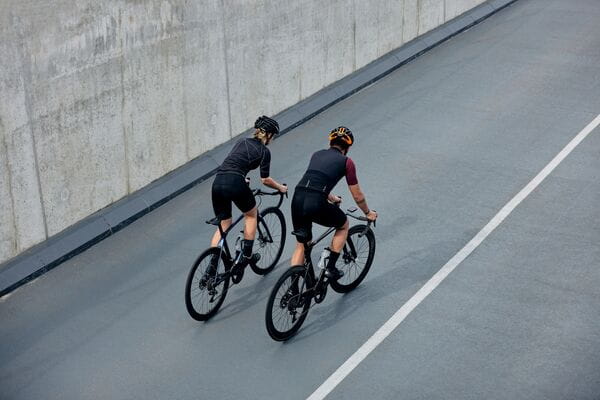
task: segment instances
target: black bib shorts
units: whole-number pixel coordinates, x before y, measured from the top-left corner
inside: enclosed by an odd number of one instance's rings
[[[309,190],[297,187],[294,193],[291,206],[293,227],[295,231],[301,231],[303,237],[297,239],[305,243],[312,239],[312,223],[314,222],[320,225],[327,227],[341,228],[346,222],[347,218],[344,212],[337,206],[328,202],[326,193]]]
[[[232,218],[232,201],[241,212],[245,213],[251,210],[256,206],[256,202],[251,190],[246,182],[244,177],[240,174],[234,173],[218,173],[212,185],[212,202],[215,215],[222,220]]]

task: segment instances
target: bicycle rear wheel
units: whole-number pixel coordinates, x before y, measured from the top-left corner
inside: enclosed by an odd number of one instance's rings
[[[372,264],[374,258],[376,242],[373,231],[369,229],[365,231],[367,225],[356,225],[350,228],[346,242],[339,260],[336,266],[344,272],[344,276],[336,281],[329,281],[333,290],[339,293],[346,293],[356,288],[365,278]]]
[[[219,257],[221,252],[219,248],[214,247],[208,249],[199,256],[194,263],[190,271],[186,282],[185,295],[186,308],[191,317],[199,321],[206,321],[216,313],[222,304],[226,296],[228,290],[230,277],[225,268],[223,260]],[[217,268],[213,271],[208,271],[210,262],[213,257],[218,257]]]
[[[280,258],[285,244],[285,240],[286,228],[285,219],[281,211],[275,207],[271,207],[262,211],[258,220],[257,229],[257,239],[255,243],[255,252],[259,253],[261,257],[256,265],[250,264],[251,268],[256,274],[265,275],[273,270]]]
[[[265,321],[267,330],[272,339],[279,341],[283,341],[287,340],[296,334],[306,318],[310,307],[311,298],[305,295],[307,284],[305,280],[306,270],[304,266],[294,266],[287,270],[280,278],[274,287],[269,297],[267,304]]]

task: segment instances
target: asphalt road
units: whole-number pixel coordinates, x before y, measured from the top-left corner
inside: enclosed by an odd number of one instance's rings
[[[270,340],[264,326],[264,308],[269,291],[290,260],[292,236],[277,269],[265,278],[249,273],[241,284],[231,289],[220,313],[207,323],[194,322],[185,311],[183,292],[187,272],[196,255],[207,246],[212,229],[202,221],[211,217],[210,182],[202,183],[78,256],[0,300],[0,399],[305,399],[407,301],[600,112],[600,1],[521,0],[479,25],[463,33],[295,129],[272,144],[274,178],[293,184],[300,178],[312,152],[326,145],[326,132],[341,123],[352,128],[358,140],[351,152],[370,206],[380,212],[375,263],[364,284],[346,296],[330,293],[324,303],[313,308],[298,336],[284,345]],[[600,398],[600,133],[598,127],[508,216],[506,220],[419,305],[396,330],[329,394],[332,399],[596,399]],[[349,192],[340,185],[336,191],[349,200]],[[289,220],[289,200],[282,206]]]

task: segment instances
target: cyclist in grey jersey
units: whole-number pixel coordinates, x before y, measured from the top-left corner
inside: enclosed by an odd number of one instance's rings
[[[257,119],[254,126],[255,132],[253,138],[244,138],[237,142],[218,170],[212,188],[212,201],[215,214],[221,221],[221,226],[224,231],[229,228],[232,222],[232,202],[236,205],[244,215],[245,222],[244,233],[244,238],[242,242],[243,266],[252,261],[252,249],[257,227],[257,211],[255,199],[245,179],[248,172],[259,167],[262,183],[283,193],[287,192],[287,186],[280,184],[270,176],[270,166],[271,154],[267,146],[279,131],[279,124],[274,120],[263,115]],[[218,228],[211,241],[211,246],[216,248],[221,238]],[[218,260],[214,259],[211,263],[215,267]]]
[[[218,174],[231,173],[238,174],[245,177],[249,171],[255,169],[260,166],[260,172],[261,178],[269,178],[271,154],[269,150],[266,146],[267,143],[263,143],[258,137],[245,138],[238,141],[218,170]]]

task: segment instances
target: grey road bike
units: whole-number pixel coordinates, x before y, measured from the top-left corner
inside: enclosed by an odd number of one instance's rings
[[[324,301],[329,286],[338,293],[346,293],[356,288],[365,279],[374,259],[376,242],[373,230],[375,223],[362,216],[355,216],[356,208],[351,208],[345,215],[367,223],[352,226],[349,230],[348,237],[336,265],[344,272],[344,276],[337,280],[331,280],[326,276],[324,267],[316,274],[311,257],[312,251],[316,244],[336,230],[331,227],[315,240],[304,244],[305,265],[292,266],[282,275],[274,287],[268,299],[265,318],[267,331],[273,340],[280,341],[287,340],[296,334],[302,325],[313,302],[317,304]],[[295,231],[291,233],[299,238],[303,233]]]
[[[217,226],[221,235],[221,239],[216,247],[209,248],[199,255],[192,266],[187,278],[185,290],[185,301],[187,310],[192,318],[199,321],[206,321],[217,313],[224,301],[231,281],[235,284],[241,282],[244,272],[244,268],[240,266],[241,252],[238,248],[243,236],[238,236],[236,243],[236,251],[231,253],[227,240],[227,236],[243,218],[241,214],[225,232],[221,226],[221,221],[217,216],[205,223]],[[273,196],[280,195],[279,201],[276,206],[269,207],[258,212],[257,233],[253,250],[260,255],[259,261],[249,263],[250,268],[258,275],[265,275],[273,270],[280,258],[285,244],[286,225],[284,216],[280,209],[285,194],[278,191],[266,192],[257,189],[252,190],[254,197]],[[214,263],[215,257],[218,261],[215,268]],[[258,205],[259,209],[262,202],[259,200]],[[213,267],[209,268],[212,259]]]

